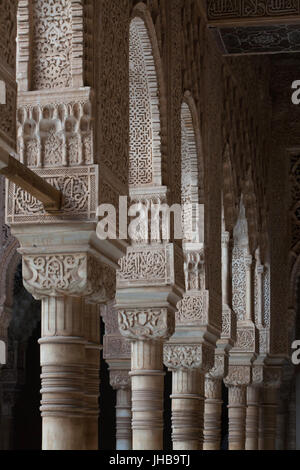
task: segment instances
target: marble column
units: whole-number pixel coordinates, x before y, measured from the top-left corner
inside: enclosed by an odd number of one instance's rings
[[[173,450],[202,450],[203,446],[204,404],[204,384],[206,371],[213,367],[214,351],[212,347],[204,344],[179,344],[181,345],[172,344],[174,337],[170,341],[165,347],[164,354],[164,363],[172,373],[173,382],[171,400],[172,398],[172,432]],[[206,361],[202,360],[204,356]]]
[[[132,414],[133,450],[163,450],[163,410],[164,388],[163,353],[163,342],[159,341],[151,341],[137,340],[132,342],[132,368],[130,373],[132,386]]]
[[[133,450],[163,450],[163,411],[164,389],[163,346],[165,341],[170,337],[174,330],[174,315],[166,309],[130,310],[119,311],[119,326],[121,334],[131,340],[131,370],[130,374],[132,395],[132,436]]]
[[[104,268],[98,257],[94,257],[88,253],[76,253],[72,253],[23,255],[23,282],[26,289],[37,299],[42,300],[42,332],[40,342],[40,350],[42,390],[41,388],[42,442],[43,450],[84,450],[97,448],[98,397],[99,393],[99,322],[94,307],[88,307],[86,303],[100,303],[106,300],[105,282],[110,279],[107,271],[104,282],[103,272]]]
[[[118,313],[115,308],[115,302],[114,300],[102,305],[100,309],[103,320],[105,324],[105,334],[103,340],[103,357],[106,361],[109,367],[110,379],[110,384],[116,393],[116,450],[132,450],[132,435],[131,422],[132,418],[131,407],[131,380],[129,374],[131,367],[131,346],[130,342],[120,334],[118,323]]]
[[[246,422],[246,433],[245,450],[258,450],[258,438],[259,416],[259,406],[260,408],[259,399],[259,388],[251,385],[247,387],[247,399]]]
[[[42,337],[39,341],[41,349],[42,386],[41,393],[42,397],[41,404],[42,425],[43,429],[43,450],[86,450],[86,417],[85,384],[86,344],[83,317],[83,298],[63,297],[46,297],[42,299]]]
[[[263,392],[263,400],[262,404],[263,410],[263,423],[264,427],[263,429],[264,433],[263,440],[263,450],[275,450],[276,446],[276,420],[277,416],[278,400],[278,390],[274,387],[264,387]]]
[[[204,424],[204,442],[203,449],[209,451],[220,450],[221,442],[221,427],[222,405],[223,404],[222,397],[222,379],[219,378],[209,377],[206,376],[205,381],[205,401]]]
[[[229,393],[228,403],[229,425],[229,450],[245,450],[245,435],[246,413],[246,387],[239,385],[228,385]]]
[[[131,380],[129,375],[130,369],[122,369],[118,370],[114,369],[110,369],[110,383],[112,387],[116,392],[116,450],[127,451],[132,449],[132,426],[131,395]],[[121,340],[125,341],[122,337]]]
[[[99,426],[98,422],[99,418],[99,398],[100,392],[99,388],[100,384],[100,352],[101,348],[100,343],[100,321],[99,306],[85,303],[84,309],[86,346],[85,347],[86,360],[85,373],[85,391],[87,412],[86,423],[86,450],[98,450],[99,443],[99,439],[98,435],[99,431]]]
[[[131,406],[131,392],[130,388],[125,389],[121,388],[116,390],[116,450],[127,451],[132,450],[132,436],[131,423],[132,419]]]
[[[173,450],[197,450],[201,449],[202,443],[202,438],[201,434],[203,427],[203,408],[204,398],[203,394],[204,378],[198,369],[193,370],[185,369],[180,369],[172,373],[173,385],[171,398],[172,400],[172,431]]]

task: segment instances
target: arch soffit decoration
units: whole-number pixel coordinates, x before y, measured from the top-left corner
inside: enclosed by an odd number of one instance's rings
[[[204,166],[203,151],[200,127],[197,108],[194,100],[190,91],[186,91],[183,98],[181,108],[181,138],[182,146],[181,159],[182,181],[182,196],[186,192],[190,192],[189,196],[190,202],[199,204],[202,208],[201,214],[191,216],[196,218],[200,231],[197,237],[198,241],[204,241],[204,219],[205,191]],[[189,181],[184,181],[184,174],[188,172]],[[184,150],[183,143],[188,147]],[[191,213],[193,214],[194,208]],[[188,189],[184,186],[186,185]]]
[[[197,176],[198,182],[198,202],[201,204],[205,204],[205,164],[200,125],[198,110],[194,99],[190,91],[186,91],[182,100],[181,115],[182,124],[190,132],[188,133],[189,147],[195,151],[193,151],[194,155],[192,159],[192,167]]]
[[[233,166],[232,161],[230,147],[229,143],[227,141],[223,154],[223,202],[224,214],[225,230],[232,234],[238,219],[239,212],[238,191],[236,181],[236,177]]]
[[[152,171],[152,182],[151,186],[161,186],[166,181],[167,153],[166,149],[167,143],[167,111],[166,90],[164,77],[162,60],[160,54],[157,36],[154,24],[150,12],[144,3],[139,3],[133,9],[131,17],[130,28],[135,21],[138,27],[141,44],[144,54],[144,58],[147,58],[146,64],[146,68],[150,98],[150,102],[153,134],[152,137],[152,150],[153,154]],[[151,48],[151,54],[148,53]]]

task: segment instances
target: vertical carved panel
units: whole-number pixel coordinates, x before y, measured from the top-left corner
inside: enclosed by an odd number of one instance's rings
[[[151,67],[153,76],[155,76],[155,66],[150,42],[145,25],[141,19],[135,18],[132,22],[130,28],[130,136],[129,185],[136,186],[153,183],[153,147],[152,143],[153,129],[150,88],[147,65]],[[145,55],[144,47],[148,49],[148,55]],[[157,82],[154,91],[157,95]]]
[[[72,0],[32,0],[33,43],[32,45],[33,55],[32,85],[34,90],[71,87],[73,85],[72,76],[72,59],[71,55],[72,51]]]

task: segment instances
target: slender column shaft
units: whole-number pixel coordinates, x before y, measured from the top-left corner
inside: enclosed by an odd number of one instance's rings
[[[163,450],[163,408],[164,382],[163,361],[163,341],[140,340],[132,341],[132,369],[130,374],[132,379],[132,418],[133,440],[133,450]]]
[[[172,402],[172,438],[174,450],[201,450],[203,439],[203,400],[204,377],[199,369],[180,369],[173,371],[172,375],[173,379]]]
[[[223,232],[222,235],[222,301],[223,305],[229,305],[229,290],[230,286],[229,265],[229,250],[230,234],[227,232]]]
[[[287,418],[288,422],[288,426],[286,432],[286,437],[285,450],[298,450],[296,441],[297,435],[297,429],[299,425],[297,419],[296,396],[296,388],[294,384],[290,397],[288,407],[288,416]]]
[[[86,438],[85,433],[86,429],[85,374],[85,365],[86,359],[82,309],[83,305],[82,299],[66,297],[47,297],[42,300],[42,337],[40,341],[41,350],[42,384],[42,395],[41,408],[43,433],[42,444],[43,450],[86,450]]]
[[[85,304],[85,320],[86,338],[87,342],[85,352],[86,356],[85,377],[86,394],[85,396],[87,409],[86,424],[86,450],[98,450],[99,444],[98,438],[99,428],[98,424],[99,416],[99,390],[100,380],[99,376],[100,368],[100,317],[97,305],[93,305]]]
[[[245,450],[245,435],[246,413],[246,386],[229,386],[229,403],[228,407],[229,413],[229,450]]]
[[[98,450],[99,445],[98,442],[98,432],[99,406],[98,402],[99,396],[99,381],[100,361],[99,346],[98,348],[90,346],[86,348],[86,359],[87,365],[85,370],[86,384],[86,402],[87,406],[86,429],[86,450]]]
[[[246,439],[245,450],[258,450],[258,437],[259,415],[259,390],[257,387],[249,386],[247,388],[247,400],[246,423]]]
[[[264,444],[264,450],[275,450],[276,442],[276,431],[277,399],[277,390],[274,388],[265,388],[264,391],[263,407],[263,411],[264,437],[263,436]]]
[[[284,450],[285,444],[286,423],[286,421],[287,415],[286,410],[280,410],[280,411],[277,415],[277,421],[276,442],[276,450]]]
[[[116,412],[116,449],[124,451],[132,449],[132,440],[131,421],[132,417],[131,412],[131,391],[128,387],[128,389],[118,389],[116,393],[117,397]]]
[[[215,378],[211,378],[205,377],[205,396],[204,419],[204,444],[203,449],[209,451],[216,450],[220,450],[221,442],[221,427],[222,403],[222,380]]]
[[[245,256],[246,276],[246,294],[245,292],[246,300],[246,320],[248,320],[252,321],[252,257],[251,255],[247,255]]]
[[[259,409],[259,416],[258,435],[258,450],[264,450],[264,416],[262,403]]]

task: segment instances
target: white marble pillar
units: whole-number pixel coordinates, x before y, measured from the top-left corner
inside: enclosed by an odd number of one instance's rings
[[[246,387],[238,385],[228,385],[229,393],[228,403],[229,425],[229,450],[245,450],[245,437],[246,415]]]
[[[131,423],[132,419],[131,406],[131,392],[130,388],[125,389],[121,388],[116,390],[116,450],[124,451],[128,451],[132,449],[132,436]]]
[[[116,392],[116,450],[127,451],[132,449],[132,414],[131,407],[132,409],[131,388],[131,379],[129,375],[130,369],[126,369],[126,364],[122,361],[120,361],[115,364],[110,363],[110,383],[112,387]],[[120,337],[121,341],[125,343],[126,341],[124,338]],[[124,367],[121,369],[117,369],[120,364]],[[114,364],[116,368],[111,368]]]
[[[276,432],[278,401],[278,389],[274,387],[264,387],[263,394],[263,400],[262,404],[263,410],[263,450],[275,450],[276,446]]]
[[[247,387],[247,399],[246,422],[246,433],[245,450],[258,450],[258,444],[259,412],[259,406],[260,408],[259,399],[259,388],[251,385]]]
[[[41,404],[42,425],[43,431],[42,446],[43,450],[86,450],[86,412],[85,389],[86,344],[83,317],[83,298],[61,297],[43,297],[42,302],[42,337],[39,341],[41,353],[42,383],[41,393],[42,397]]]
[[[222,379],[218,378],[208,377],[206,375],[205,382],[205,395],[204,428],[204,442],[203,449],[209,451],[220,450],[221,442],[221,427],[222,405],[223,404],[222,397]]]
[[[85,374],[85,392],[87,412],[86,423],[86,450],[98,450],[99,444],[98,436],[99,432],[99,402],[100,370],[100,352],[101,348],[100,343],[100,321],[99,308],[97,305],[85,304],[84,308],[85,330],[86,343],[85,350],[86,357]]]
[[[173,371],[172,375],[173,381],[172,393],[171,397],[172,401],[172,438],[174,451],[195,450],[201,450],[203,439],[202,435],[203,429],[203,410],[204,398],[203,394],[204,382],[204,376],[199,369],[179,369]]]
[[[132,368],[130,373],[132,386],[132,418],[133,450],[163,450],[163,410],[164,388],[163,353],[163,341],[141,340],[132,341]]]

